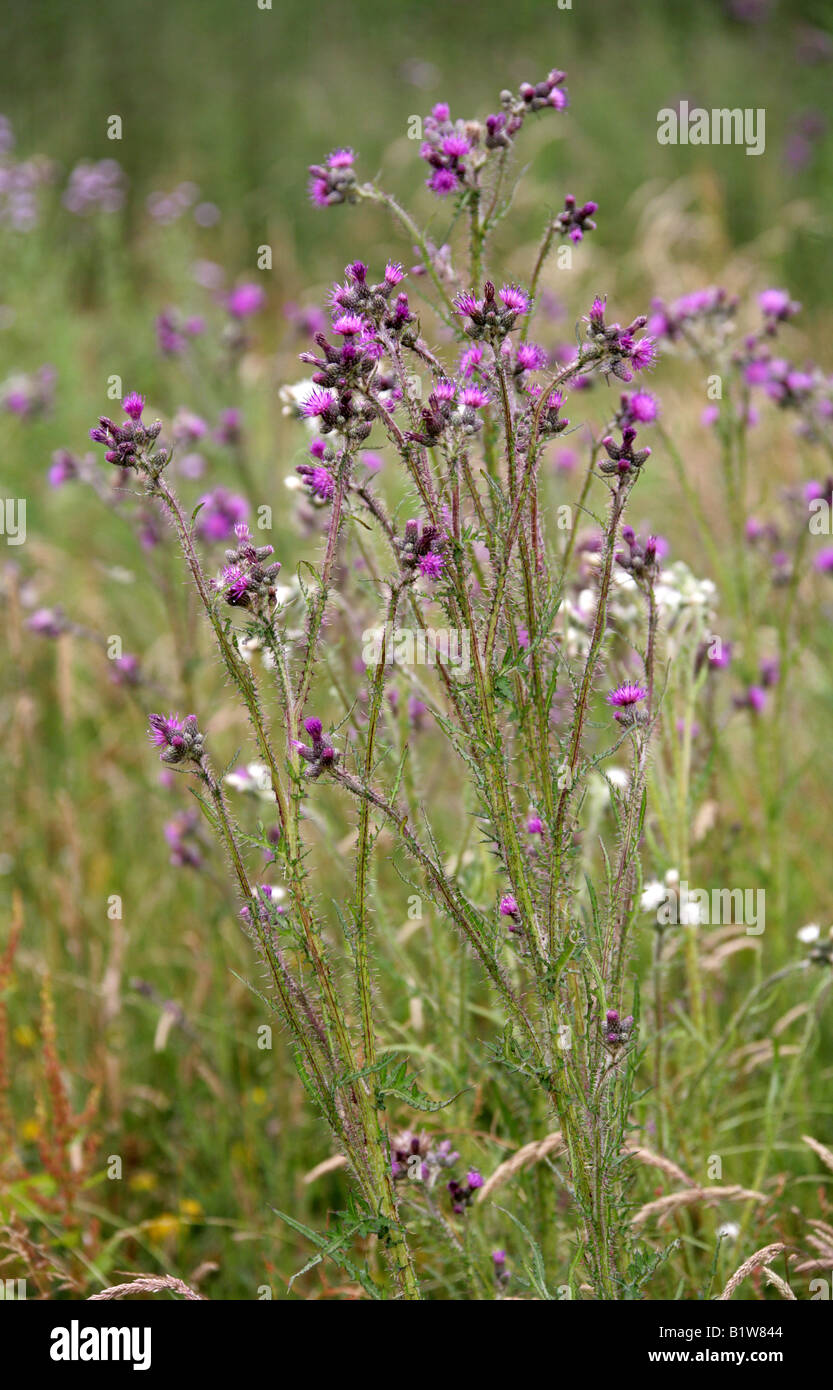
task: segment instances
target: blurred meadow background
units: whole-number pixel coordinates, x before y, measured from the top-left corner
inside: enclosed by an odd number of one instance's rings
[[[211,1298],[352,1297],[331,1267],[319,1263],[286,1289],[312,1251],[272,1207],[322,1232],[347,1201],[342,1170],[314,1172],[332,1153],[277,1033],[271,1051],[257,1046],[263,1010],[244,982],[253,971],[220,854],[198,832],[185,838],[200,863],[170,863],[190,800],[184,785],[163,786],[145,736],[147,710],[195,708],[224,759],[247,762],[245,723],[227,713],[171,547],[144,547],[136,529],[86,487],[49,485],[56,450],[83,453],[113,377],[142,392],[166,424],[187,410],[211,427],[191,444],[205,471],[180,485],[189,502],[219,484],[273,508],[272,542],[287,574],[319,550],[316,528],[300,529],[286,478],[305,456],[304,430],[285,414],[278,387],[306,375],[296,357],[309,340],[304,324],[349,260],[414,256],[378,207],[315,209],[306,195],[306,168],[343,142],[357,149],[361,170],[412,206],[442,242],[452,213],[429,196],[407,121],[446,99],[455,115],[485,116],[501,91],[558,66],[568,71],[571,111],[528,131],[517,157],[530,171],[493,248],[508,276],[527,282],[544,221],[569,192],[599,201],[598,231],[576,251],[572,271],[546,270],[552,338],[567,343],[594,293],[606,294],[620,320],[712,282],[744,296],[779,284],[804,306],[789,336],[789,355],[833,369],[830,235],[833,216],[833,30],[827,4],[576,0],[570,11],[528,0],[499,4],[324,3],[131,0],[40,2],[4,11],[0,217],[0,482],[4,497],[27,499],[27,541],[1,555],[5,650],[0,672],[4,756],[0,765],[0,1217],[11,1274],[30,1278],[30,1295],[85,1297],[126,1270],[168,1271],[198,1284]],[[810,921],[830,925],[831,595],[821,575],[801,673],[801,699],[788,707],[790,781],[775,820],[741,721],[727,734],[724,764],[704,771],[704,818],[693,840],[692,883],[753,884],[776,853],[765,934],[708,973],[709,1006],[731,1019],[752,985],[800,958],[796,932]],[[832,1146],[833,1031],[828,1015],[812,1018],[803,977],[762,1027],[748,1019],[694,1097],[668,1111],[675,1159],[701,1181],[706,1154],[721,1154],[729,1183],[768,1183],[758,1245],[830,1218],[830,1174],[801,1136]],[[437,923],[409,924],[402,880],[382,873],[377,892],[385,932],[376,974],[392,1029],[385,1045],[407,1049],[429,1094],[466,1093],[429,1123],[486,1174],[545,1130],[492,1077],[470,1040],[490,1024],[488,998],[474,966]],[[665,361],[652,381],[725,563],[731,567],[714,435],[702,422],[706,369]],[[766,153],[751,158],[735,147],[659,146],[656,112],[684,98],[693,105],[766,108]],[[662,444],[654,440],[653,468],[634,510],[698,576],[716,575]],[[752,492],[761,517],[783,517],[782,489],[833,469],[806,458],[787,427],[770,413],[756,426]],[[657,1277],[652,1297],[696,1297],[710,1270],[716,1228],[736,1210],[677,1211],[666,1230],[684,1242]],[[427,727],[412,734],[418,794],[443,806],[449,842],[477,855]],[[349,890],[340,855],[351,831],[342,804],[326,792],[319,799],[319,891],[338,900]],[[227,370],[225,292],[255,282],[266,294],[234,371]],[[120,680],[101,642],[117,634],[149,685]],[[157,319],[166,312],[176,334],[202,319],[187,353],[161,353]],[[56,638],[34,634],[27,619],[58,604],[74,629]],[[472,1240],[514,1248],[520,1233],[491,1213]],[[647,1169],[636,1177],[635,1205],[663,1195],[674,1176]],[[510,1201],[521,1218],[546,1167],[515,1179]],[[240,450],[214,438],[224,410],[243,419]],[[574,499],[579,476],[552,467],[552,502]],[[456,1297],[454,1279],[431,1269],[422,1272],[434,1297]],[[600,428],[609,406],[592,393],[585,418]],[[79,164],[109,160],[95,192]],[[719,1272],[734,1268],[732,1249],[720,1247]],[[261,247],[271,247],[272,269],[257,267]],[[121,117],[121,139],[107,139],[112,116]],[[416,1122],[404,1107],[392,1126]]]

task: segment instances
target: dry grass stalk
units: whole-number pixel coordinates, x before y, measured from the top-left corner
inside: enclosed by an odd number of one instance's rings
[[[822,1160],[829,1169],[833,1172],[833,1152],[818,1141],[811,1137],[806,1135],[801,1138]]]
[[[324,1160],[304,1175],[302,1180],[304,1185],[311,1184],[319,1178],[330,1172],[343,1168],[347,1166],[347,1161],[343,1154],[335,1154]]]
[[[171,1275],[159,1276],[141,1274],[136,1276],[128,1283],[109,1287],[96,1294],[90,1296],[87,1301],[97,1301],[118,1300],[134,1294],[153,1293],[167,1289],[179,1294],[188,1301],[206,1301],[204,1296],[183,1281]]]
[[[792,1301],[797,1301],[796,1296],[787,1282],[774,1272],[771,1268],[765,1267],[763,1272],[765,1279],[777,1289],[785,1299]]]
[[[720,1201],[731,1200],[752,1200],[763,1202],[767,1200],[764,1194],[737,1186],[720,1186],[705,1188],[695,1187],[679,1192],[670,1193],[643,1206],[632,1216],[632,1225],[638,1228],[653,1217],[657,1217],[661,1220],[681,1209],[702,1202],[710,1205]]]
[[[477,1201],[482,1203],[496,1190],[507,1182],[518,1172],[542,1160],[549,1155],[562,1152],[564,1147],[561,1132],[557,1130],[539,1141],[534,1141],[522,1147],[510,1158],[498,1166],[479,1191]]]
[[[767,1265],[787,1248],[784,1243],[775,1243],[764,1247],[753,1253],[735,1272],[728,1281],[723,1291],[718,1297],[718,1301],[728,1301],[743,1281],[753,1272]]]

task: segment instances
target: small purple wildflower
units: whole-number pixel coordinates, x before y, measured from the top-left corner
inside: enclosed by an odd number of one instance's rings
[[[161,760],[167,764],[176,764],[186,761],[201,762],[204,755],[204,739],[199,730],[196,715],[190,714],[183,721],[175,714],[168,715],[150,714],[148,718],[149,722],[149,736],[154,746],[162,749]]]
[[[200,499],[201,508],[196,519],[196,532],[199,538],[207,543],[223,541],[231,537],[237,524],[245,521],[249,511],[249,504],[243,496],[233,494],[224,488],[218,487]]]
[[[606,698],[608,703],[614,707],[614,717],[623,722],[633,722],[637,713],[636,705],[645,700],[648,694],[647,688],[633,683],[625,683],[610,691]]]
[[[249,282],[239,286],[230,293],[227,300],[227,308],[232,317],[241,320],[254,315],[262,309],[266,301],[265,291],[259,286]]]

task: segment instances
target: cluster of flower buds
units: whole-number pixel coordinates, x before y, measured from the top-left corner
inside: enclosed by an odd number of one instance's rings
[[[425,522],[421,527],[417,520],[410,519],[406,523],[403,538],[393,541],[398,551],[403,572],[414,579],[417,575],[432,580],[438,580],[442,575],[445,562],[445,538],[436,526]]]
[[[730,297],[722,287],[708,287],[682,296],[667,306],[661,298],[652,301],[652,313],[648,326],[650,333],[673,342],[685,337],[690,329],[699,327],[721,334],[736,312],[738,305],[738,297]]]
[[[467,435],[476,434],[482,427],[482,422],[476,412],[489,404],[489,395],[482,387],[473,382],[462,385],[446,378],[442,378],[436,382],[428,398],[427,406],[421,409],[422,428],[418,431],[408,431],[406,437],[427,447],[434,447],[440,440],[448,428],[457,428]]]
[[[618,1048],[628,1043],[631,1037],[634,1026],[634,1016],[629,1015],[622,1019],[616,1009],[608,1009],[606,1015],[604,1030],[604,1040],[610,1048]]]
[[[333,315],[333,331],[342,334],[351,328],[356,318],[361,319],[365,334],[373,344],[371,325],[380,326],[408,340],[405,330],[417,321],[410,311],[407,295],[403,293],[393,294],[405,276],[401,263],[390,261],[386,264],[384,275],[379,282],[368,281],[368,267],[359,260],[345,267],[345,283],[334,286],[330,299]],[[381,354],[376,344],[376,357]]]
[[[523,116],[511,111],[502,111],[495,114],[490,114],[486,120],[486,131],[484,141],[486,148],[491,150],[500,148],[507,149],[511,147],[514,135],[519,131],[523,123]],[[515,100],[510,93],[505,93],[510,103]]]
[[[534,85],[526,82],[520,85],[519,96],[527,111],[533,112],[548,108],[563,110],[568,106],[568,97],[563,85],[566,79],[566,73],[554,68],[544,80]]]
[[[448,1182],[447,1186],[451,1199],[452,1209],[455,1214],[463,1214],[472,1201],[476,1192],[483,1186],[484,1181],[482,1175],[475,1169],[471,1169],[466,1176],[465,1183],[460,1183],[457,1179],[452,1179]]]
[[[336,458],[335,452],[322,440],[315,440],[309,448],[314,463],[302,463],[296,467],[297,474],[301,477],[310,498],[317,505],[324,505],[332,500],[335,487],[335,481],[331,468]]]
[[[800,311],[801,304],[792,300],[788,292],[780,289],[771,288],[761,292],[758,296],[758,302],[765,319],[765,332],[770,336],[774,336],[780,323],[786,322]]]
[[[354,169],[355,155],[352,149],[346,148],[336,150],[330,154],[324,165],[314,165],[309,167],[309,177],[308,190],[312,202],[321,207],[356,201],[356,177]]]
[[[601,472],[607,474],[615,474],[621,476],[636,472],[641,468],[651,454],[650,447],[635,451],[633,446],[638,431],[632,426],[626,426],[622,431],[622,442],[618,445],[610,435],[601,440],[609,459],[600,461],[599,467]]]
[[[302,415],[309,419],[317,419],[319,428],[324,434],[336,431],[355,442],[361,442],[369,436],[377,411],[363,396],[357,396],[351,387],[341,387],[337,390],[316,386],[307,398],[301,409]]]
[[[576,244],[582,241],[585,233],[596,230],[596,224],[592,219],[598,208],[598,204],[594,201],[588,201],[579,208],[574,195],[566,195],[564,208],[554,221],[553,225],[556,231],[567,236]]]
[[[323,737],[321,719],[310,717],[304,721],[304,729],[311,739],[311,747],[298,740],[293,740],[293,745],[308,765],[307,776],[312,779],[317,778],[323,771],[333,768],[338,761],[340,755]]]
[[[606,299],[598,296],[593,301],[590,312],[586,317],[588,339],[600,352],[600,370],[606,374],[612,374],[628,384],[633,378],[634,372],[646,369],[654,363],[656,356],[655,340],[651,335],[637,339],[636,334],[646,326],[647,318],[643,315],[637,317],[624,329],[617,323],[607,325],[605,321]]]
[[[205,754],[204,738],[199,729],[196,715],[190,714],[183,721],[175,714],[168,715],[150,714],[148,718],[149,724],[149,736],[154,746],[162,749],[159,760],[170,765],[189,761],[200,764]]]
[[[514,138],[522,126],[525,116],[533,112],[545,109],[564,110],[568,104],[567,93],[563,85],[566,79],[565,73],[555,69],[539,84],[523,83],[517,95],[506,88],[500,94],[501,111],[488,117],[486,121],[485,145],[487,149],[510,148]]]
[[[466,320],[465,331],[472,339],[487,339],[493,342],[502,340],[514,327],[518,318],[529,311],[531,302],[527,294],[517,285],[507,284],[496,294],[495,286],[490,282],[485,282],[483,299],[478,299],[473,292],[460,293],[454,300],[456,311]]]
[[[538,434],[541,438],[558,436],[569,427],[570,421],[568,417],[561,417],[559,413],[564,401],[564,396],[559,390],[549,392],[539,420]],[[540,399],[541,389],[538,385],[534,385],[529,388],[529,394],[536,400]]]
[[[446,1139],[434,1146],[432,1139],[424,1132],[403,1131],[391,1141],[391,1171],[394,1181],[420,1181],[430,1188],[434,1186],[441,1170],[452,1166],[459,1158],[459,1153],[453,1150],[451,1141]]]
[[[146,447],[157,439],[161,431],[161,420],[145,425],[141,419],[144,407],[144,399],[135,392],[124,398],[123,408],[128,418],[120,426],[106,416],[100,417],[98,426],[90,430],[90,437],[93,441],[107,446],[105,460],[123,469],[136,468],[140,455],[152,472],[157,474],[169,460],[168,450],[162,449],[151,455],[144,454]]]
[[[761,381],[755,380],[752,384],[761,384],[767,396],[782,410],[800,409],[806,405],[817,387],[824,384],[821,374],[795,367],[791,362],[781,358],[759,358],[757,362],[758,372],[753,374],[761,377]],[[746,375],[749,381],[750,372],[748,368]]]
[[[660,556],[656,536],[650,536],[644,541],[638,536],[630,525],[623,525],[621,535],[628,548],[627,552],[618,550],[615,557],[618,564],[632,575],[637,582],[642,581],[652,585],[658,577],[660,570]]]
[[[265,616],[274,602],[276,581],[281,568],[280,561],[267,566],[264,562],[275,552],[271,545],[255,546],[248,525],[242,521],[233,527],[238,544],[234,549],[227,549],[225,553],[226,563],[215,586],[231,606],[249,609],[260,616]]]
[[[420,149],[420,155],[428,164],[432,171],[426,182],[431,191],[440,196],[445,196],[466,186],[470,182],[471,168],[469,158],[479,137],[479,128],[476,123],[467,123],[461,120],[451,121],[448,103],[438,103],[423,121],[423,142]]]

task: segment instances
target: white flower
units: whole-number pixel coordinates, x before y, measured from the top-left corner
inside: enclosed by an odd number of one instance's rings
[[[657,880],[650,880],[643,888],[640,901],[641,909],[646,912],[654,912],[665,902],[667,895],[664,885]]]
[[[679,884],[680,878],[679,872],[675,867],[667,871],[665,875],[665,882],[668,886],[675,887]]]
[[[628,773],[623,769],[616,767],[611,767],[607,773],[608,780],[615,788],[624,789],[628,786],[629,780]]]
[[[738,1223],[734,1222],[724,1222],[717,1230],[718,1237],[734,1240],[740,1235],[740,1227]]]
[[[796,934],[799,941],[810,944],[815,941],[820,937],[821,931],[819,925],[814,923],[809,923],[799,929]]]
[[[235,790],[252,794],[266,801],[274,802],[276,798],[271,786],[271,777],[268,768],[263,764],[255,762],[249,764],[244,768],[231,772],[224,779],[225,783]]]
[[[698,902],[686,902],[680,904],[679,922],[683,925],[688,925],[695,926],[700,925],[704,919],[702,914],[703,910],[701,906]]]

